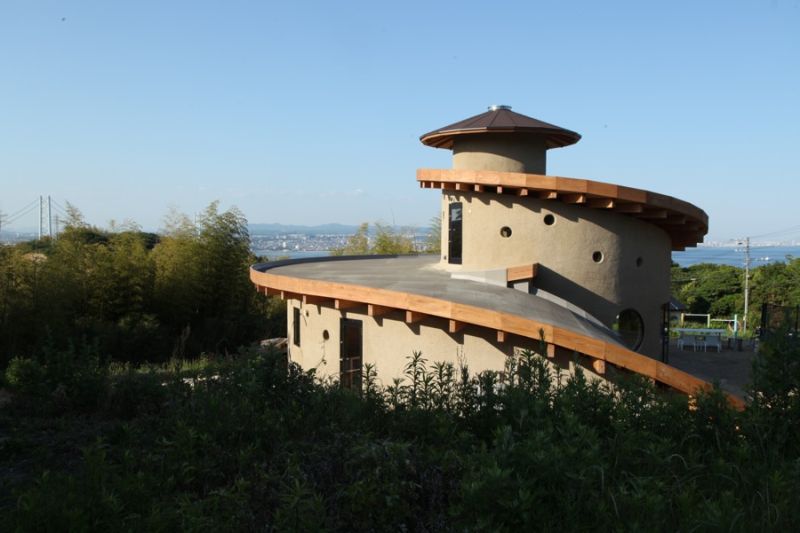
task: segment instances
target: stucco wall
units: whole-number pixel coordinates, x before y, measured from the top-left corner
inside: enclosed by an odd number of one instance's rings
[[[400,378],[411,354],[415,351],[421,351],[428,362],[451,362],[457,369],[464,363],[473,374],[487,370],[503,371],[508,354],[514,354],[515,350],[540,348],[538,342],[514,336],[512,342],[494,343],[495,331],[477,327],[468,327],[454,334],[447,333],[447,320],[429,317],[422,323],[407,325],[403,320],[404,315],[398,311],[380,318],[369,317],[362,313],[342,312],[329,307],[310,304],[305,306],[298,300],[287,300],[289,335],[293,333],[293,309],[300,307],[301,327],[301,342],[299,347],[294,345],[293,338],[289,338],[289,358],[307,370],[314,368],[319,377],[337,377],[339,372],[340,342],[340,317],[363,321],[363,364],[374,364],[380,384],[391,385],[394,378]],[[574,354],[562,352],[548,361],[554,373],[561,372],[564,378],[574,371],[575,365],[579,364],[592,379],[602,379],[587,367],[588,361],[578,359]],[[323,338],[326,330],[329,338]]]
[[[453,153],[453,169],[485,170],[542,174],[546,174],[546,148],[544,140],[540,137],[515,134],[484,134],[477,136],[459,136],[454,140]]]
[[[490,193],[467,193],[443,190],[442,258],[441,267],[453,271],[481,271],[534,263],[540,264],[534,286],[563,298],[584,309],[611,328],[621,310],[632,307],[641,315],[645,325],[645,338],[638,352],[658,357],[661,349],[661,305],[668,301],[671,257],[671,245],[667,233],[652,224],[612,211],[526,197],[507,196]],[[458,201],[463,203],[462,265],[451,265],[447,263],[448,204]],[[500,236],[503,226],[512,230],[509,237]],[[602,254],[602,261],[596,262],[593,257],[596,251]],[[551,214],[553,223],[545,224],[546,216]]]

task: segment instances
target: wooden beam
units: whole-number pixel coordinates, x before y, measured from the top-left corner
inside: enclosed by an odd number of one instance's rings
[[[600,359],[596,359],[592,361],[592,367],[594,371],[598,374],[603,375],[606,373],[606,362]]]
[[[360,302],[341,299],[334,299],[334,308],[341,311],[358,307],[364,304]]]
[[[474,192],[483,192],[484,190],[484,186],[480,184],[474,184],[473,186]]]
[[[506,332],[501,330],[496,330],[496,335],[497,343],[505,343],[507,339],[507,334]]]
[[[280,291],[280,298],[283,300],[293,299],[297,299],[300,300],[301,298],[299,294],[287,291]]]
[[[426,315],[423,313],[407,310],[405,314],[405,323],[410,324],[417,323],[423,320]]]
[[[587,200],[587,204],[589,207],[603,209],[613,209],[615,205],[614,200],[609,198],[590,198]]]
[[[391,312],[394,308],[389,307],[372,304],[368,304],[367,308],[367,312],[368,316],[373,317],[380,317],[385,315]]]
[[[538,270],[538,263],[534,263],[532,264],[512,267],[508,267],[506,275],[507,279],[507,283],[510,282],[528,280],[535,278]]]
[[[282,291],[280,290],[268,287],[264,287],[265,291],[264,295],[265,294],[268,296],[281,296]]]
[[[304,305],[320,305],[325,303],[330,302],[330,298],[312,295],[303,295],[302,300]]]
[[[456,183],[455,185],[455,189],[458,191],[463,191],[468,190],[468,185],[461,183]]]
[[[668,215],[667,211],[664,209],[648,209],[638,215],[639,218],[646,219],[666,219]]]
[[[558,193],[555,191],[540,191],[538,194],[539,199],[548,200],[556,200],[558,197]]]
[[[621,213],[630,213],[634,214],[643,212],[644,208],[641,204],[633,203],[618,203],[614,208],[615,211]]]
[[[551,359],[555,358],[556,352],[556,345],[549,342],[546,346],[546,357],[550,359]]]
[[[667,218],[664,222],[664,224],[675,225],[684,225],[688,219],[683,215],[669,214]]]
[[[517,195],[520,196],[528,196],[529,194],[529,190],[524,188],[522,188],[517,191]]]
[[[561,197],[562,201],[569,204],[586,204],[586,195],[578,193],[579,194],[566,194]]]
[[[464,328],[465,324],[464,322],[459,321],[451,319],[449,321],[448,328],[448,332],[452,334],[457,332]]]
[[[496,189],[497,194],[503,194],[504,189],[503,188],[502,186],[497,186]]]

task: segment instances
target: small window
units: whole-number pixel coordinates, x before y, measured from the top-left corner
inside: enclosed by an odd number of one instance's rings
[[[322,336],[324,341],[325,341],[329,340],[330,336],[329,332],[326,328],[326,330],[323,330]]]
[[[500,231],[500,235],[504,238],[508,238],[512,235],[512,231],[510,227],[506,226],[503,226]]]
[[[630,308],[621,311],[617,317],[613,328],[619,335],[623,343],[632,350],[638,350],[641,345],[644,338],[644,323],[640,314],[635,310]]]
[[[300,335],[300,327],[301,315],[299,306],[298,307],[293,308],[293,344],[298,347],[300,347],[301,340]]]
[[[592,260],[596,263],[600,263],[602,262],[604,258],[603,254],[599,251],[595,251],[592,255]]]
[[[550,214],[546,214],[543,220],[545,224],[549,226],[553,225],[555,223],[555,219],[554,215]]]

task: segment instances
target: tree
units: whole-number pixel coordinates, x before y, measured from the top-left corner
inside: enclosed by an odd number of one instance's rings
[[[375,226],[375,235],[370,245],[369,223],[362,223],[355,234],[348,238],[347,242],[343,247],[332,250],[331,254],[335,256],[352,255],[397,255],[412,254],[416,252],[412,238],[402,234],[398,234],[390,226],[377,222]]]

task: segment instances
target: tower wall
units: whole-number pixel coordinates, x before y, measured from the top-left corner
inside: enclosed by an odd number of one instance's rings
[[[619,313],[625,309],[633,309],[641,315],[644,326],[644,337],[638,351],[656,357],[661,352],[662,305],[670,299],[671,242],[666,232],[651,224],[613,211],[532,198],[482,193],[443,191],[442,267],[450,271],[469,272],[492,270],[534,263],[540,264],[534,286],[566,300],[590,313],[609,327],[613,327]],[[462,202],[462,265],[453,265],[448,263],[448,205],[452,202]]]
[[[461,136],[454,140],[453,151],[453,169],[485,170],[542,174],[546,174],[546,148],[544,139],[538,136],[513,134],[484,134],[477,136]]]

